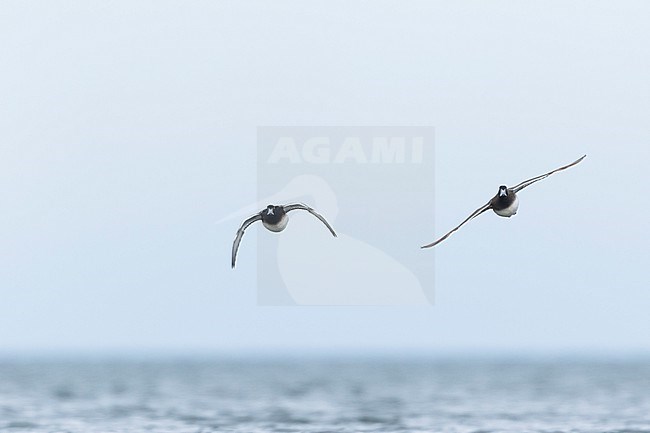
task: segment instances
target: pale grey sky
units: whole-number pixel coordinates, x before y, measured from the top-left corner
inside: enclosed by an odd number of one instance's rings
[[[456,2],[229,2],[195,1],[36,2],[4,1],[0,7],[0,346],[0,351],[222,350],[353,349],[469,351],[569,350],[650,351],[650,288],[648,271],[650,155],[650,3],[642,1]],[[405,227],[423,233],[422,242],[430,242],[490,198],[500,183],[513,184],[589,154],[582,164],[522,191],[519,214],[510,220],[484,214],[428,254],[436,257],[436,305],[430,308],[366,307],[257,307],[255,274],[230,270],[230,248],[239,220],[216,224],[215,220],[256,200],[256,128],[260,125],[423,125],[436,127],[436,228]],[[238,259],[255,261],[254,235]]]

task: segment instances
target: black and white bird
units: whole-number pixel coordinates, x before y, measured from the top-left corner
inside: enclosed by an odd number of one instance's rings
[[[334,230],[325,219],[325,218],[318,213],[313,209],[303,204],[280,205],[269,205],[264,209],[258,213],[246,219],[238,230],[232,248],[232,260],[231,264],[233,269],[235,266],[237,252],[242,238],[247,227],[257,221],[261,220],[264,227],[273,232],[280,232],[284,230],[288,223],[288,217],[287,213],[293,210],[304,210],[315,216],[327,227],[334,237],[337,236]]]
[[[511,217],[517,213],[519,202],[517,193],[528,186],[549,176],[554,173],[567,169],[581,162],[586,156],[586,154],[576,161],[547,173],[524,181],[511,188],[501,184],[496,195],[484,205],[475,211],[461,223],[436,241],[421,247],[422,248],[429,248],[434,246],[446,239],[453,233],[466,223],[472,219],[488,210],[492,209],[497,215],[504,217]]]

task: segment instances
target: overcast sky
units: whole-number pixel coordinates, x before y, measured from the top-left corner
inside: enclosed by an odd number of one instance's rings
[[[0,15],[0,351],[171,351],[340,350],[509,351],[607,351],[614,353],[650,351],[650,272],[648,265],[650,186],[650,3],[642,1],[347,2],[83,1],[51,2],[2,1]],[[257,200],[257,127],[261,125],[418,125],[435,127],[435,224],[424,219],[421,227],[403,227],[423,234],[422,243],[430,242],[488,200],[500,184],[514,184],[589,154],[582,164],[522,191],[519,213],[509,220],[486,212],[429,253],[436,273],[435,307],[258,307],[255,266],[230,270],[230,247],[240,220],[215,221]],[[238,258],[249,263],[257,260],[253,234]],[[365,284],[361,274],[347,284]]]

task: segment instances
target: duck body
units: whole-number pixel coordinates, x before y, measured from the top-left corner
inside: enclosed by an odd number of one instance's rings
[[[504,186],[500,186],[499,191],[496,195],[490,202],[490,205],[493,211],[498,215],[504,217],[511,217],[517,213],[519,202],[517,195],[513,190]]]
[[[280,232],[284,230],[287,226],[288,222],[288,216],[283,206],[279,206],[269,205],[266,209],[261,212],[261,217],[264,227],[273,232]]]

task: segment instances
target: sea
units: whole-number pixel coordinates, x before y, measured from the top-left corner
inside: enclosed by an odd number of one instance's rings
[[[314,433],[337,432],[423,432],[484,433],[493,432],[650,433],[650,360],[534,359],[451,359],[360,357],[242,357],[178,359],[0,359],[0,432],[72,432],[76,433],[141,432],[195,433],[204,432],[299,432]]]

